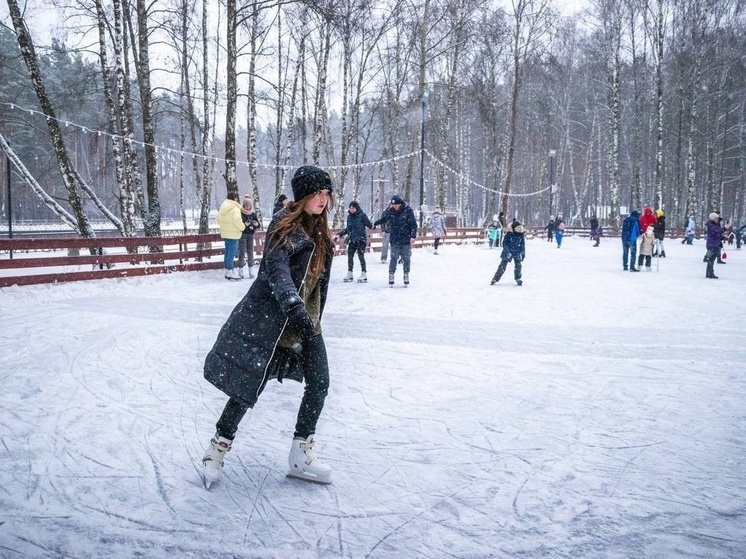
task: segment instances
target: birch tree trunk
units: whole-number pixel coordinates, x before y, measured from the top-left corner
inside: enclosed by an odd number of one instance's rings
[[[139,55],[136,65],[140,95],[143,130],[145,166],[146,171],[147,203],[146,213],[143,217],[144,232],[146,236],[161,236],[161,213],[158,183],[158,164],[156,154],[154,120],[152,109],[152,93],[150,77],[148,14],[146,7],[145,0],[137,0],[137,23]],[[162,248],[151,246],[149,251],[154,252],[162,250]]]
[[[54,109],[48,96],[35,51],[34,45],[16,0],[8,0],[8,5],[19,47],[41,107],[46,119],[48,129],[53,145],[55,154],[68,195],[68,199],[77,224],[76,231],[84,237],[95,237],[84,208],[80,191],[81,187],[79,178],[69,157]]]
[[[236,72],[237,52],[237,19],[236,0],[227,0],[226,23],[226,116],[225,143],[225,171],[224,175],[228,197],[239,195],[236,170],[236,118],[237,96],[237,76]]]

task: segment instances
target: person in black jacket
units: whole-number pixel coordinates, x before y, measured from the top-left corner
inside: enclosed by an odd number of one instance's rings
[[[238,265],[240,278],[248,277],[253,279],[254,255],[254,233],[260,226],[257,215],[253,210],[251,199],[250,195],[245,195],[243,201],[241,211],[241,218],[245,226],[241,237],[239,240],[239,260]]]
[[[514,261],[514,278],[518,286],[523,285],[522,274],[522,263],[525,258],[525,232],[521,223],[515,218],[508,227],[503,240],[503,249],[501,255],[501,261],[491,281],[491,285],[497,284],[506,270],[508,264],[511,260]]]
[[[390,201],[391,207],[374,223],[374,227],[386,223],[390,225],[390,240],[391,256],[389,266],[389,285],[393,286],[399,257],[401,256],[403,265],[403,282],[405,286],[409,284],[409,274],[411,266],[411,247],[416,241],[418,227],[414,213],[410,206],[406,204],[399,195],[393,195]]]
[[[654,229],[654,235],[656,240],[654,256],[666,258],[664,245],[666,226],[664,211],[659,209],[656,213],[657,220]]]
[[[273,215],[282,210],[290,201],[285,194],[280,194],[276,200],[273,209]]]
[[[367,274],[366,263],[364,255],[367,244],[367,228],[373,228],[373,225],[368,217],[361,208],[357,201],[352,201],[349,205],[346,227],[335,235],[334,240],[336,242],[342,237],[347,236],[348,275],[344,278],[345,283],[353,280],[354,257],[358,253],[362,275],[358,278],[358,282],[367,282]]]
[[[205,359],[204,378],[230,397],[216,425],[216,432],[204,454],[202,472],[206,488],[220,479],[225,453],[230,450],[240,422],[249,408],[253,407],[270,378],[306,381],[289,457],[289,476],[322,483],[331,483],[331,469],[314,454],[314,435],[329,387],[329,366],[320,323],[326,300],[334,249],[329,230],[328,213],[333,207],[331,176],[316,166],[302,166],[295,173],[291,183],[295,200],[274,217],[267,230],[265,247],[256,278],[248,292],[234,309],[219,333],[216,342]]]

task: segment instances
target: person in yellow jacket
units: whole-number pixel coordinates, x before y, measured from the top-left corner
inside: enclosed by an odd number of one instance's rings
[[[220,234],[225,243],[224,261],[225,273],[225,278],[229,280],[240,280],[240,277],[234,268],[234,260],[238,251],[238,244],[243,232],[245,225],[241,217],[241,206],[238,193],[233,194],[229,194],[227,199],[220,206],[217,218],[218,224],[220,228]]]

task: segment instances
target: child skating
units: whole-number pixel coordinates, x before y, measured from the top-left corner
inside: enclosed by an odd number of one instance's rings
[[[501,255],[501,261],[491,281],[491,286],[499,281],[507,268],[508,263],[512,260],[514,261],[514,278],[518,286],[522,286],[522,262],[525,258],[525,232],[521,223],[515,218],[513,222],[506,227],[506,232],[503,239],[503,249]]]

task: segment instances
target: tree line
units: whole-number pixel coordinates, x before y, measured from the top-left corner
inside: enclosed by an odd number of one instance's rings
[[[744,0],[589,0],[585,11],[566,17],[548,0],[509,0],[501,4],[479,0],[369,1],[113,0],[54,0],[66,32],[48,41],[36,36],[17,0],[7,0],[8,14],[0,27],[0,145],[12,170],[14,220],[58,219],[83,236],[95,236],[91,221],[106,219],[124,235],[160,235],[164,218],[207,232],[210,212],[232,191],[252,196],[256,208],[267,216],[297,165],[317,164],[330,170],[335,182],[335,225],[343,223],[347,203],[354,198],[375,217],[392,193],[399,193],[416,209],[442,208],[462,225],[482,225],[500,211],[538,225],[560,211],[570,224],[583,224],[595,213],[608,225],[618,225],[625,212],[648,205],[663,209],[674,226],[692,214],[701,223],[713,209],[740,223],[746,212],[744,180],[746,90]],[[2,188],[3,212],[9,212],[7,193]]]

